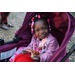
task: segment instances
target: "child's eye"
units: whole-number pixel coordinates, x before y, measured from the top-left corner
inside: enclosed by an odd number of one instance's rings
[[[42,29],[45,30],[47,28],[45,27]]]
[[[39,29],[35,30],[38,31],[39,31]]]

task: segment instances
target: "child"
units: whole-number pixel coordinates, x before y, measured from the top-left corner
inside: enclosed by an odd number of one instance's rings
[[[22,52],[23,54],[27,51],[24,51],[29,49],[30,50],[38,51],[40,54],[40,56],[37,56],[37,55],[34,57],[31,58],[35,61],[46,62],[48,62],[50,58],[59,47],[58,41],[57,41],[55,37],[54,37],[49,33],[51,30],[50,23],[50,19],[47,19],[45,16],[41,15],[35,15],[37,16],[33,17],[31,21],[32,21],[31,28],[31,32],[33,35],[31,42],[27,47],[20,47],[17,51],[9,60],[12,61],[13,61],[13,60],[15,57],[16,56],[20,53]]]

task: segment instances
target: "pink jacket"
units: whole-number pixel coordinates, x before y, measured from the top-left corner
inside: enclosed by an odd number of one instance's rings
[[[49,46],[48,44],[46,52],[41,54],[40,56],[41,60],[41,62],[48,62],[50,58],[59,47],[59,44],[55,37],[53,37],[50,33],[48,37],[50,39]],[[23,49],[29,49],[34,50],[33,46],[34,44],[34,38],[32,37],[31,43],[26,47]]]
[[[43,52],[40,56],[40,60],[41,58],[40,62],[48,62],[50,58],[54,53],[54,52],[58,50],[59,46],[58,42],[55,37],[53,37],[50,33],[48,37],[49,41],[48,39],[49,43],[50,44],[48,44],[46,49],[47,49],[44,54]],[[32,37],[31,43],[26,47],[20,47],[17,51],[9,60],[12,62],[15,57],[23,50],[29,49],[34,50],[34,43],[35,45],[34,41],[34,37]]]

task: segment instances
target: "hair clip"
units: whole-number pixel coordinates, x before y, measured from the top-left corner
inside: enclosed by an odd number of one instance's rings
[[[37,17],[38,17],[38,15],[34,16]]]
[[[39,14],[38,16],[39,20],[41,17]]]
[[[34,20],[31,25],[31,33],[33,33],[33,32]]]
[[[47,22],[50,22],[50,19],[47,19]]]
[[[31,21],[35,20],[34,19],[34,17],[32,17]]]

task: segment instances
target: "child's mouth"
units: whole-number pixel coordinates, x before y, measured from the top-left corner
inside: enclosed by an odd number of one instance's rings
[[[44,34],[42,35],[40,35],[40,37],[45,38],[47,36]]]

